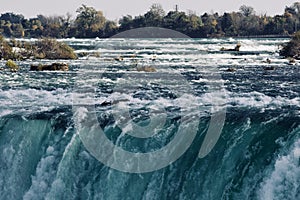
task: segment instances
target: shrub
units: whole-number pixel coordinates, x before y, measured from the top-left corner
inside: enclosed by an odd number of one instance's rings
[[[45,59],[43,58],[50,59],[76,59],[77,57],[75,53],[74,54],[74,49],[62,42],[58,42],[58,41],[54,39],[45,38],[36,42],[34,45],[35,50],[34,57],[40,59]]]
[[[10,59],[6,62],[6,66],[13,72],[15,72],[19,70],[19,66],[17,66],[17,64],[13,61]]]
[[[40,59],[75,59],[78,57],[75,53],[73,48],[62,42],[58,42],[57,40],[47,38],[41,39],[36,42],[32,44],[27,42],[19,42],[15,40],[11,40],[10,42],[6,41],[2,35],[0,35],[0,59],[10,60],[19,60],[31,58]],[[16,51],[12,50],[15,46],[18,50]]]
[[[9,44],[4,38],[1,34],[0,37],[0,59],[6,59],[4,60],[13,59],[13,55],[12,48]]]

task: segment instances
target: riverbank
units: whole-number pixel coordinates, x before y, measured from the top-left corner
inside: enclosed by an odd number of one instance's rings
[[[241,5],[238,11],[230,12],[226,12],[222,14],[216,13],[206,12],[200,15],[193,12],[187,13],[181,10],[172,10],[165,12],[160,4],[152,4],[146,13],[136,16],[127,15],[124,12],[122,18],[115,20],[107,20],[103,12],[84,4],[77,9],[77,14],[73,19],[70,15],[62,16],[49,16],[39,15],[33,18],[26,19],[23,15],[8,12],[1,14],[0,19],[0,32],[8,37],[34,37],[39,38],[43,37],[64,38],[70,37],[83,38],[92,38],[96,37],[103,38],[108,38],[116,34],[132,29],[144,27],[158,27],[170,29],[180,32],[193,38],[202,38],[226,36],[233,37],[239,36],[246,37],[262,37],[276,35],[279,37],[284,34],[289,35],[300,29],[299,16],[299,5],[297,2],[289,6],[282,8],[284,12],[280,15],[273,16],[261,15],[256,14],[254,10],[251,6]]]

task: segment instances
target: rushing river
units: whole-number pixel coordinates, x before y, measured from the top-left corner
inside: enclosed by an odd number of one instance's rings
[[[16,63],[22,68],[18,73],[0,70],[0,199],[129,199],[154,199],[195,199],[206,200],[229,199],[291,200],[300,199],[300,66],[290,64],[278,55],[279,46],[288,39],[229,39],[66,39],[62,40],[75,48],[77,53],[87,52],[88,56],[72,61],[59,60],[54,62],[65,62],[69,64],[69,72],[29,72],[30,64],[49,63],[54,61],[45,60],[21,61]],[[240,54],[219,51],[222,47],[233,48],[237,43],[241,44]],[[156,72],[142,72],[147,67],[155,68]],[[0,67],[5,67],[5,61],[0,61]],[[271,64],[265,61],[271,59]]]

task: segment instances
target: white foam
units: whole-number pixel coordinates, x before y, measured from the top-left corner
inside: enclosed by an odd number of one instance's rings
[[[262,186],[258,194],[260,199],[265,200],[280,200],[284,199],[291,200],[299,199],[299,195],[300,175],[300,138],[294,145],[292,149],[289,154],[279,157],[276,161],[272,173],[267,177],[266,177],[261,186]]]
[[[78,60],[72,61],[72,65],[78,65],[82,67],[76,68],[78,75],[76,79],[76,84],[94,88],[96,82],[107,83],[119,85],[123,83],[129,85],[134,81],[121,79],[113,80],[106,78],[99,79],[99,76],[85,79],[80,76],[80,73],[96,73],[100,74],[108,70],[110,66],[116,67],[117,72],[134,73],[131,67],[134,64],[130,58],[125,58],[123,62],[119,63],[111,61],[105,61],[105,57],[112,57],[112,54],[125,56],[134,53],[141,53],[137,59],[140,66],[155,66],[159,72],[196,72],[200,74],[211,74],[209,69],[216,68],[214,73],[219,73],[227,68],[221,69],[217,67],[221,65],[230,66],[247,65],[247,66],[260,65],[269,65],[262,62],[271,56],[270,55],[256,55],[236,56],[229,53],[217,53],[222,46],[232,48],[237,42],[241,42],[243,50],[249,50],[275,52],[279,44],[288,40],[284,39],[237,39],[233,38],[225,39],[159,39],[155,40],[143,39],[82,39],[70,38],[60,40],[69,43],[89,46],[96,45],[95,50],[88,50],[91,52],[97,51],[102,53],[100,59],[84,60]],[[45,111],[57,106],[67,105],[71,105],[74,98],[78,99],[87,104],[103,103],[105,101],[119,101],[126,98],[130,103],[141,104],[159,104],[159,101],[153,101],[141,100],[133,97],[132,90],[127,95],[114,92],[112,95],[103,94],[99,94],[100,98],[95,99],[93,94],[76,94],[76,91],[58,89],[53,91],[49,91],[34,89],[12,89],[8,90],[0,90],[0,116],[6,115],[17,112]],[[225,97],[227,102],[232,105],[254,107],[267,108],[286,105],[300,106],[300,98],[296,98],[290,99],[282,96],[271,97],[261,93],[255,92],[248,93],[230,93]],[[0,80],[4,80],[11,85],[21,85],[20,82],[25,85],[35,86],[44,85],[54,81],[66,85],[71,81],[67,78],[63,78],[48,80],[36,80],[32,79],[26,74],[12,74],[0,73]],[[196,80],[192,80],[193,83],[219,84],[221,86],[226,82],[220,78],[219,80],[211,80],[205,76]],[[271,55],[272,64],[280,66],[287,60],[281,59],[275,54]],[[197,101],[200,106],[209,104],[209,97],[210,90],[206,95],[201,97]],[[30,65],[33,61],[25,61],[17,64]],[[150,59],[154,53],[157,61],[153,62]],[[126,50],[121,48],[127,45],[131,48]],[[4,67],[5,62],[0,60],[0,65]],[[282,87],[289,87],[289,84],[282,84]],[[209,51],[217,51],[214,53],[209,53]],[[27,41],[34,41],[34,39],[30,39]],[[143,53],[144,50],[149,53]],[[51,61],[42,61],[46,63]],[[74,71],[70,71],[69,73],[74,73]]]
[[[241,93],[236,93],[228,92],[228,96],[229,96],[228,102],[232,104],[236,104],[240,106],[251,107],[255,107],[260,108],[265,107],[265,108],[273,106],[278,108],[278,107],[286,105],[291,105],[295,106],[300,107],[300,98],[296,97],[296,98],[291,99],[284,97],[279,96],[273,97],[268,96],[262,93],[257,92]]]

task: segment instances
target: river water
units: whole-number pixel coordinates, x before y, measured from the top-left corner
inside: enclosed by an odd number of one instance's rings
[[[69,63],[70,70],[66,72],[29,72],[30,64],[55,62],[46,60],[21,61],[16,63],[22,68],[18,73],[0,70],[0,199],[160,199],[259,199],[263,200],[280,199],[294,200],[300,198],[300,97],[299,65],[291,65],[277,54],[280,46],[286,39],[151,39],[95,39],[66,39],[62,40],[75,48],[77,53],[86,52],[90,55],[72,61],[62,60],[54,61]],[[237,43],[241,44],[240,54],[219,51],[222,47],[233,48]],[[155,72],[143,72],[146,67],[155,68]],[[0,67],[5,67],[5,61],[0,61]]]

